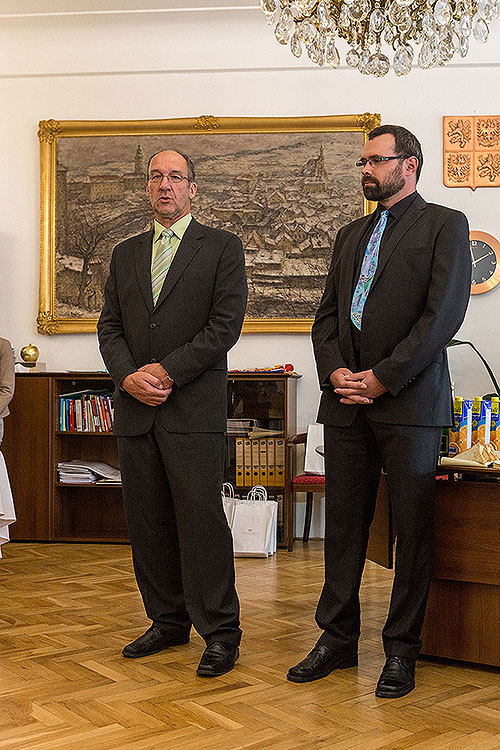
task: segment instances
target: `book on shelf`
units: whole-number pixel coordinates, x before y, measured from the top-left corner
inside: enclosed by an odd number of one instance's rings
[[[113,398],[109,390],[86,390],[59,395],[59,429],[63,432],[111,432],[113,428]]]
[[[104,484],[121,484],[121,473],[118,469],[105,463],[78,459],[73,459],[68,462],[58,462],[58,473],[60,482],[66,484],[91,484],[95,483]]]

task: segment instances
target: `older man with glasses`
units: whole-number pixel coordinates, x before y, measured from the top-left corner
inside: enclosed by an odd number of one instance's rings
[[[452,400],[445,347],[463,322],[469,298],[471,277],[468,222],[463,213],[425,201],[415,190],[423,162],[420,144],[414,135],[401,126],[385,125],[370,132],[358,163],[364,197],[379,203],[374,213],[339,229],[324,293],[315,319],[312,336],[319,379],[322,390],[318,421],[324,424],[326,472],[325,581],[315,618],[323,634],[306,658],[288,671],[288,680],[305,683],[357,664],[360,629],[359,589],[381,470],[385,471],[397,536],[395,575],[389,612],[382,634],[386,660],[376,688],[377,697],[402,697],[414,688],[415,661],[421,646],[420,633],[426,606],[433,560],[433,516],[435,477],[442,427],[452,424]]]
[[[207,644],[197,670],[198,676],[220,676],[234,667],[241,635],[238,598],[235,590],[232,541],[221,500],[226,420],[227,352],[238,340],[244,316],[247,294],[244,253],[241,242],[234,234],[199,224],[191,215],[191,202],[197,191],[192,160],[180,152],[168,150],[155,154],[149,161],[146,191],[154,213],[154,230],[121,242],[113,253],[98,329],[101,353],[116,387],[114,431],[118,440],[125,509],[132,547],[135,575],[152,627],[122,650],[127,658],[143,657],[188,642],[192,624]]]

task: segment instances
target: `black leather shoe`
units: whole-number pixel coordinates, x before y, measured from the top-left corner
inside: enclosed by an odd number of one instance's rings
[[[386,698],[397,698],[405,696],[414,689],[415,685],[414,675],[415,671],[415,661],[411,659],[399,656],[388,656],[378,681],[375,693],[376,696]]]
[[[197,675],[201,676],[212,677],[220,676],[232,670],[239,655],[239,651],[238,647],[227,643],[215,641],[207,645],[196,671]]]
[[[344,669],[356,666],[358,663],[358,658],[356,652],[349,655],[340,653],[322,644],[316,644],[310,653],[300,662],[289,670],[287,675],[287,679],[294,682],[300,683],[312,681],[322,678],[328,675],[335,669]]]
[[[184,644],[189,642],[189,635],[183,636],[172,636],[163,631],[158,627],[153,625],[141,636],[125,647],[122,652],[123,656],[130,658],[138,658],[157,653],[169,647]]]

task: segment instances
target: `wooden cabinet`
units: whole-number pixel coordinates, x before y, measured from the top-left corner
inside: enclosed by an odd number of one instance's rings
[[[122,503],[121,487],[96,484],[69,485],[58,482],[57,463],[77,458],[102,462],[119,467],[116,440],[111,432],[64,432],[59,429],[59,397],[67,393],[85,390],[112,389],[112,382],[107,374],[89,373],[21,373],[16,375],[16,392],[10,408],[11,414],[6,421],[4,442],[2,446],[8,468],[18,520],[10,529],[11,539],[80,542],[126,542],[128,538]],[[284,440],[296,431],[296,377],[282,374],[239,374],[228,374],[228,417],[232,419],[252,419],[261,432],[270,429]],[[282,478],[278,484],[268,484],[269,495],[280,497],[280,545],[292,548],[294,527],[293,509],[286,481],[288,467],[285,459]],[[246,494],[250,488],[236,485],[235,438],[232,434],[227,439],[225,479],[233,484],[238,494]]]
[[[253,485],[260,484],[266,486],[269,498],[278,501],[278,545],[292,550],[294,531],[294,520],[293,505],[288,480],[290,473],[288,464],[289,458],[286,448],[287,439],[296,432],[296,393],[297,375],[268,373],[228,373],[228,419],[244,422],[253,422],[253,428],[227,435],[225,480],[233,485],[237,496],[245,496]]]
[[[422,631],[422,654],[495,666],[500,666],[500,481],[500,472],[492,469],[475,470],[471,474],[470,470],[462,470],[462,479],[454,479],[452,469],[448,480],[437,480],[435,515],[435,550],[433,571],[427,608]],[[384,564],[384,550],[390,550],[393,537],[391,515],[387,502],[385,482],[380,483],[374,522],[370,531],[371,559],[392,568],[391,556]],[[479,481],[478,477],[489,473],[488,481]],[[447,469],[441,468],[439,474],[445,474]]]
[[[52,517],[51,508],[52,498],[50,477],[52,468],[53,442],[52,437],[54,410],[50,409],[53,397],[52,378],[45,376],[41,377],[34,375],[17,375],[15,395],[9,407],[11,415],[6,418],[4,440],[1,447],[5,457],[16,510],[17,522],[10,526],[9,531],[12,540],[47,540],[52,538]]]
[[[491,665],[500,667],[500,483],[493,481],[469,481],[463,480],[437,481],[435,528],[436,548],[433,575],[422,636],[424,654]]]

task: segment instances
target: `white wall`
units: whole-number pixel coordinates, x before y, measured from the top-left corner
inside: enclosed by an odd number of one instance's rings
[[[222,116],[282,116],[380,112],[383,122],[401,123],[415,132],[423,144],[425,164],[419,187],[425,199],[459,208],[468,215],[471,226],[500,237],[499,191],[492,189],[446,189],[442,181],[442,115],[447,114],[499,114],[500,21],[494,22],[490,40],[484,47],[474,42],[469,59],[445,68],[428,71],[415,70],[402,80],[391,73],[385,79],[372,79],[344,67],[336,71],[316,68],[305,59],[295,60],[287,49],[276,43],[258,8],[211,11],[180,8],[179,12],[134,13],[126,11],[168,5],[157,1],[100,2],[96,0],[57,4],[48,0],[22,3],[24,16],[19,15],[18,4],[6,0],[0,19],[0,79],[2,166],[0,177],[2,216],[0,227],[0,334],[11,339],[17,351],[28,342],[36,343],[49,369],[103,368],[94,334],[39,336],[36,331],[39,260],[39,181],[37,126],[40,119],[74,120],[139,119],[190,117],[206,114]],[[299,384],[299,428],[304,428],[315,416],[319,396],[308,335],[244,335],[230,355],[231,367],[259,366],[291,361],[303,376]],[[500,286],[487,294],[473,297],[459,337],[473,340],[500,378],[499,316]],[[468,347],[459,347],[451,352],[452,372],[459,393],[472,396],[492,389],[479,361]],[[62,8],[68,11],[112,9],[120,4],[125,12],[39,15]],[[313,535],[320,532],[318,515],[314,516]]]

